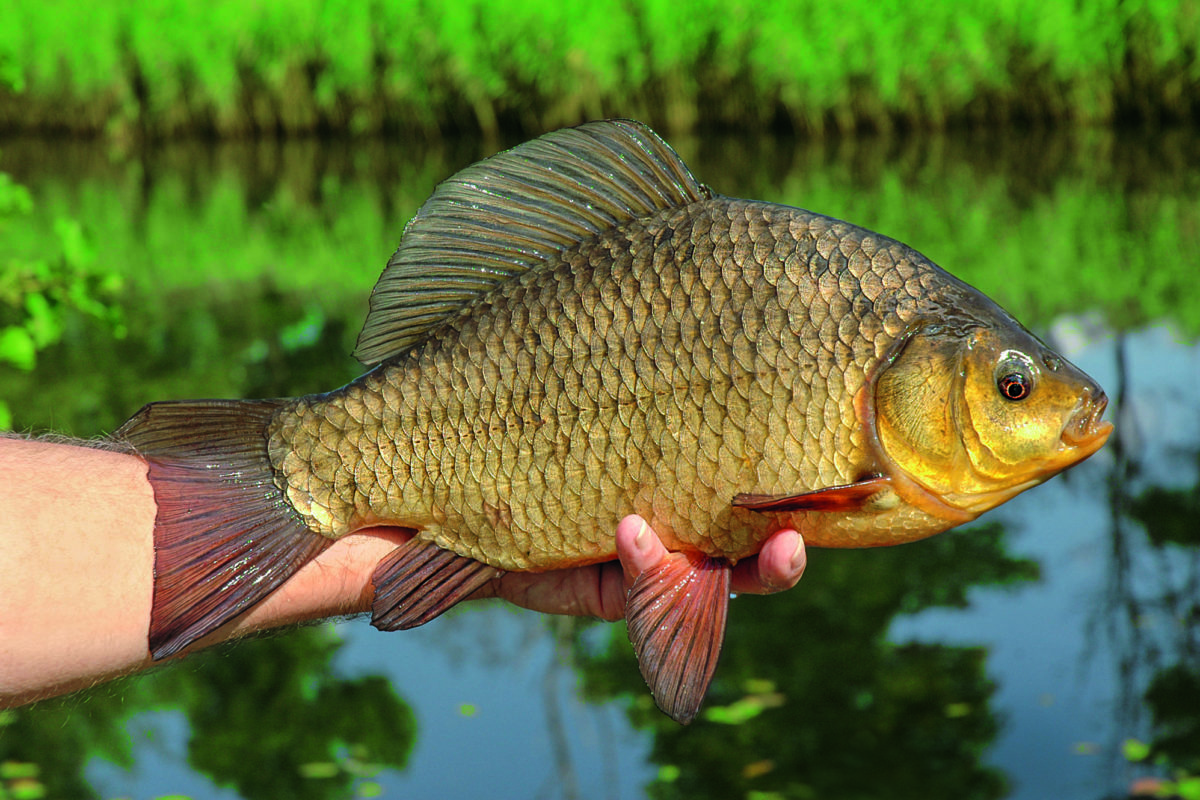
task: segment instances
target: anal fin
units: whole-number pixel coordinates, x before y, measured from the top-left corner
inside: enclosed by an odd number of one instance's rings
[[[504,574],[502,570],[441,548],[432,543],[414,537],[390,553],[375,569],[372,580],[375,591],[372,609],[372,625],[381,630],[404,630],[420,626],[434,619],[467,597],[490,580]]]
[[[670,553],[667,558],[637,578],[628,596],[626,614],[629,636],[637,655],[640,670],[659,708],[678,722],[686,724],[696,716],[715,670],[725,631],[732,567],[728,562],[693,553]]]

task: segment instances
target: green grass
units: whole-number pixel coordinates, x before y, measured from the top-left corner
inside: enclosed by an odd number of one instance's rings
[[[1195,0],[1006,0],[912,3],[895,0],[790,0],[758,4],[742,0],[631,0],[620,5],[594,0],[460,0],[444,3],[327,0],[245,3],[235,0],[154,0],[141,4],[94,0],[87,4],[10,0],[0,30],[0,75],[19,79],[24,91],[0,94],[0,129],[59,129],[119,135],[194,132],[214,134],[405,131],[432,134],[449,129],[538,131],[605,115],[635,116],[673,133],[699,125],[766,127],[783,121],[807,132],[991,122],[1015,119],[1099,122],[1130,118],[1189,118],[1196,114],[1200,4]]]

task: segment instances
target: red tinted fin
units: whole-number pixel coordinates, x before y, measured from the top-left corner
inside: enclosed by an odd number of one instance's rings
[[[372,580],[375,591],[372,609],[372,625],[381,630],[404,630],[422,625],[441,615],[490,580],[504,574],[502,570],[443,549],[432,543],[413,538],[390,553],[375,569]]]
[[[199,401],[149,404],[116,431],[113,437],[128,442],[146,460],[157,506],[154,537],[155,572],[149,646],[155,661],[172,655],[260,601],[333,541],[310,530],[276,485],[267,452],[266,426],[281,403],[269,401]]]
[[[885,477],[874,477],[851,484],[791,495],[738,494],[733,498],[732,505],[762,512],[813,511],[853,511],[861,509],[877,493],[890,487],[892,479]]]
[[[626,614],[629,636],[636,652],[640,669],[660,709],[683,725],[689,723],[697,714],[714,672],[724,637],[732,568],[728,562],[691,553],[672,553],[657,566],[641,574],[635,582],[628,596]]]

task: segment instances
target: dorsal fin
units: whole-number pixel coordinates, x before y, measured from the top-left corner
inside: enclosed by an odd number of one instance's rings
[[[674,151],[645,125],[627,120],[609,120],[553,132],[469,166],[440,184],[406,227],[402,241],[373,290],[369,312],[354,355],[369,367],[405,351],[460,308],[504,281],[539,265],[550,257],[621,223],[709,197],[707,188],[699,184]]]

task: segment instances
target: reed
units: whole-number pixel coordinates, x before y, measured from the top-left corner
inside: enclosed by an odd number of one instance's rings
[[[755,128],[786,126],[808,132],[1069,120],[1090,123],[1135,119],[1191,119],[1198,110],[1200,4],[1195,0],[972,0],[915,4],[892,0],[785,0],[769,3],[728,0],[633,0],[619,5],[593,0],[458,0],[454,2],[321,0],[245,3],[235,0],[154,0],[140,4],[95,0],[65,13],[60,4],[31,0],[9,0],[0,29],[0,76],[16,79],[24,91],[0,91],[0,130],[59,130],[119,136],[194,134],[220,135],[400,132],[431,137],[450,130],[530,133],[605,115],[634,116],[674,134],[697,126]]]

